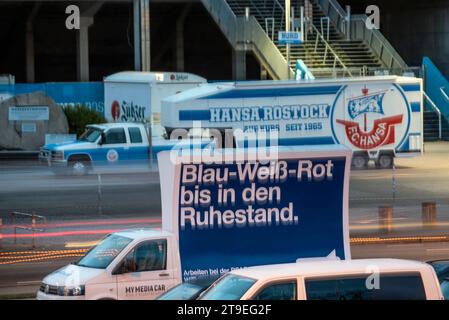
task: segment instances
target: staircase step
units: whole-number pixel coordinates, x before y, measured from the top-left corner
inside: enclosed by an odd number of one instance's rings
[[[362,70],[363,67],[374,68],[381,68],[383,64],[372,50],[364,41],[356,40],[347,40],[345,35],[330,21],[329,28],[329,33],[327,33],[327,25],[323,19],[323,28],[321,28],[321,20],[325,15],[317,1],[318,0],[311,0],[313,7],[313,23],[317,30],[322,30],[323,35],[327,42],[341,60],[347,67]],[[277,5],[273,8],[274,1],[256,0],[226,0],[236,15],[244,15],[246,6],[250,8],[250,13],[255,16],[257,20],[264,30],[269,34],[273,34],[273,41],[280,51],[282,55],[286,56],[286,46],[278,44],[278,32],[285,28],[283,11]],[[319,40],[315,51],[315,37],[310,34],[307,42],[299,46],[291,46],[290,57],[291,57],[290,64],[293,68],[297,59],[302,59],[309,68],[333,68],[335,58],[331,52],[326,49],[326,44],[321,40]],[[266,18],[274,18],[274,24],[270,28],[266,28]],[[323,72],[318,75],[323,78],[326,75],[331,76],[333,72]],[[297,8],[299,4],[299,0],[293,0],[291,5]],[[283,1],[279,1],[279,5],[283,5]],[[328,53],[325,60],[324,53]]]

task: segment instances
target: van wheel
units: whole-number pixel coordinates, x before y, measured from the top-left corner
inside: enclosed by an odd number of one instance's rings
[[[69,161],[69,169],[71,174],[75,176],[83,176],[87,174],[90,166],[90,162],[88,160],[82,159],[75,159]]]
[[[380,155],[376,162],[376,166],[381,169],[390,169],[392,168],[394,163],[394,159],[393,156],[385,154],[384,155]]]
[[[368,159],[366,156],[360,155],[354,155],[352,161],[352,167],[357,170],[365,169],[367,167],[368,163]]]

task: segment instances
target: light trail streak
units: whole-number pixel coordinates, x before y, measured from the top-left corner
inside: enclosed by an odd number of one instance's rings
[[[66,231],[50,232],[38,232],[26,234],[2,234],[0,238],[5,239],[23,239],[42,238],[46,238],[67,237],[71,236],[92,235],[103,235],[121,231],[128,229],[127,226],[119,229],[109,229],[87,230]],[[154,227],[151,229],[160,230],[160,227]],[[150,226],[141,226],[144,227],[152,227]]]
[[[117,225],[121,225],[144,224],[161,224],[161,219],[111,219],[109,220],[82,221],[67,222],[65,223],[55,223],[37,224],[33,227],[38,228],[42,228],[44,227],[48,229],[55,228],[60,228],[76,226],[94,226]],[[15,224],[7,225],[7,224],[2,226],[2,230],[9,229],[13,229],[19,227],[31,228],[34,226],[31,224]]]

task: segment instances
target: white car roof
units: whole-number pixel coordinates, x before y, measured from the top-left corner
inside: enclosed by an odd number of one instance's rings
[[[136,228],[134,229],[130,229],[124,230],[117,232],[113,233],[116,235],[126,237],[135,240],[140,240],[151,239],[161,237],[166,237],[171,236],[173,235],[169,232],[158,229],[146,228]]]
[[[379,76],[362,76],[358,77],[332,78],[303,79],[301,80],[259,80],[239,81],[235,82],[235,88],[257,87],[261,87],[265,86],[268,88],[278,86],[288,87],[289,86],[305,85],[336,84],[359,82],[386,81],[395,81],[399,83],[417,83],[421,81],[421,79],[416,77],[412,77],[391,75],[381,75]]]
[[[133,83],[199,83],[205,83],[207,80],[204,78],[194,74],[182,72],[152,72],[130,71],[123,71],[108,76],[104,78],[104,82]]]
[[[123,128],[134,127],[144,125],[141,123],[123,122],[115,122],[113,123],[94,124],[93,124],[88,125],[88,127],[100,128],[101,129],[118,128],[116,127]]]
[[[192,100],[204,98],[229,91],[248,90],[257,89],[262,90],[264,89],[269,90],[274,89],[308,87],[313,88],[314,86],[325,85],[340,85],[360,82],[365,83],[385,82],[385,81],[398,83],[399,84],[420,84],[423,79],[412,77],[405,77],[389,75],[390,76],[373,76],[363,77],[341,78],[336,79],[332,78],[326,79],[325,78],[302,80],[257,80],[230,82],[217,82],[204,84],[198,87],[187,90],[175,95],[168,96],[162,100],[165,103],[181,103]]]
[[[259,280],[265,280],[288,277],[306,276],[326,276],[338,274],[371,273],[377,270],[380,272],[409,272],[427,270],[432,267],[424,263],[415,261],[396,259],[366,259],[344,260],[331,260],[323,258],[312,261],[299,261],[295,263],[271,265],[259,266],[234,270],[229,273]]]

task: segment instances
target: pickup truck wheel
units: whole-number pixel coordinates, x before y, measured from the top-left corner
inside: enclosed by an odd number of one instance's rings
[[[385,154],[384,155],[380,155],[377,161],[376,162],[376,166],[381,169],[390,169],[393,167],[394,161],[393,156]]]
[[[352,167],[357,170],[365,169],[367,167],[368,163],[368,158],[365,156],[359,155],[355,155],[352,160]]]
[[[72,175],[78,176],[82,176],[87,174],[88,170],[89,164],[87,161],[79,160],[74,160],[69,163],[70,168]]]

